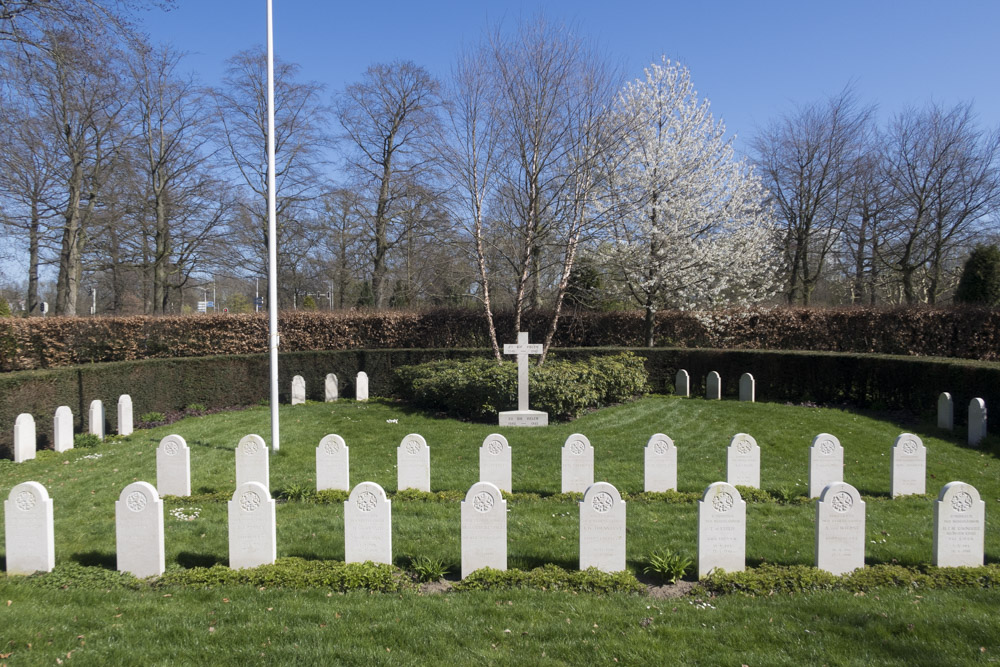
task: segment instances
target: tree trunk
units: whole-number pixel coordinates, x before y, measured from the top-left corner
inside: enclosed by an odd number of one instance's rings
[[[27,301],[27,311],[29,315],[34,315],[40,308],[38,293],[39,240],[40,217],[37,201],[32,201],[31,210],[31,219],[29,231],[29,257]]]
[[[645,338],[645,346],[649,348],[654,347],[655,337],[655,310],[651,301],[647,301],[645,308],[644,326]]]

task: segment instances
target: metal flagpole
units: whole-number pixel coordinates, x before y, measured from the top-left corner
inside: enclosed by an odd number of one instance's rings
[[[274,94],[272,16],[272,0],[267,0],[267,105],[268,125],[267,146],[268,168],[268,300],[269,322],[270,378],[271,434],[272,450],[276,452],[280,449],[279,435],[278,396],[278,348],[279,342],[278,321],[277,273],[276,195],[275,190],[275,147]]]

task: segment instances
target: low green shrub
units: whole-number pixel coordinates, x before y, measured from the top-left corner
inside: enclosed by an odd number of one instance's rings
[[[56,565],[51,572],[36,573],[25,578],[24,582],[40,588],[53,589],[122,590],[135,590],[142,587],[142,582],[130,574],[108,569],[104,567],[83,565],[75,562],[66,562]]]
[[[167,570],[157,583],[158,586],[177,585],[210,588],[233,585],[250,585],[258,587],[302,590],[316,588],[325,588],[337,591],[362,590],[381,592],[394,592],[413,588],[413,583],[405,572],[392,565],[368,562],[362,563],[345,563],[338,561],[316,561],[295,557],[278,558],[274,564],[245,569],[234,570],[222,565]]]
[[[156,423],[165,421],[165,415],[161,412],[150,411],[152,412],[147,412],[140,415],[139,421],[147,423]]]
[[[199,403],[190,403],[185,407],[186,412],[204,412],[206,409],[206,405]]]
[[[94,448],[100,445],[102,441],[97,435],[90,433],[79,433],[74,435],[74,448]]]
[[[418,581],[425,582],[431,582],[438,581],[443,578],[449,572],[449,568],[439,559],[428,556],[419,556],[411,560],[409,567],[414,573]]]
[[[686,575],[693,563],[692,559],[674,552],[669,549],[665,549],[654,552],[649,556],[647,565],[643,568],[643,572],[657,577],[664,583],[672,584]]]
[[[581,571],[567,571],[551,563],[528,571],[513,569],[502,571],[490,568],[484,568],[477,570],[464,579],[455,583],[453,589],[457,591],[482,590],[494,591],[523,588],[539,590],[555,590],[575,592],[612,593],[640,593],[646,589],[629,570],[609,574],[593,568]]]

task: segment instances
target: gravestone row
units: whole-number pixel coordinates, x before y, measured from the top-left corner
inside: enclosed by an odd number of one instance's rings
[[[752,374],[744,373],[739,380],[739,402],[756,402],[756,382]],[[713,370],[706,377],[705,385],[706,389],[706,399],[711,400],[722,400],[722,382],[720,374]],[[675,377],[675,394],[684,397],[691,397],[691,383],[690,376],[687,370],[679,369]]]
[[[14,428],[14,463],[35,459],[37,447],[37,433],[34,417],[29,412],[17,415]],[[74,432],[72,410],[67,406],[60,406],[55,411],[53,423],[53,449],[57,452],[64,452],[73,448],[73,438]],[[126,436],[134,433],[132,399],[127,393],[119,397],[117,416],[117,431],[119,435]],[[96,398],[90,403],[87,424],[87,431],[103,439],[105,435],[105,413],[102,401]]]
[[[304,378],[300,375],[294,375],[291,382],[291,406],[303,404],[307,401],[306,383]],[[336,402],[339,398],[339,382],[336,374],[328,373],[324,379],[324,402]],[[355,390],[356,400],[365,401],[369,399],[368,382],[368,375],[362,371],[356,375]]]

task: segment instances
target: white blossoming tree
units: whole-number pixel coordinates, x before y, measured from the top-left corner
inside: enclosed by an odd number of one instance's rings
[[[731,139],[726,139],[724,123],[714,121],[707,100],[699,100],[687,69],[665,59],[645,69],[645,77],[628,84],[621,94],[616,111],[628,134],[617,163],[608,173],[607,205],[616,208],[614,235],[605,252],[626,293],[646,311],[646,345],[653,346],[656,311],[662,308],[698,308],[750,304],[772,295],[775,270],[775,230],[768,209],[763,205],[766,194],[760,180],[744,161],[735,159]]]

